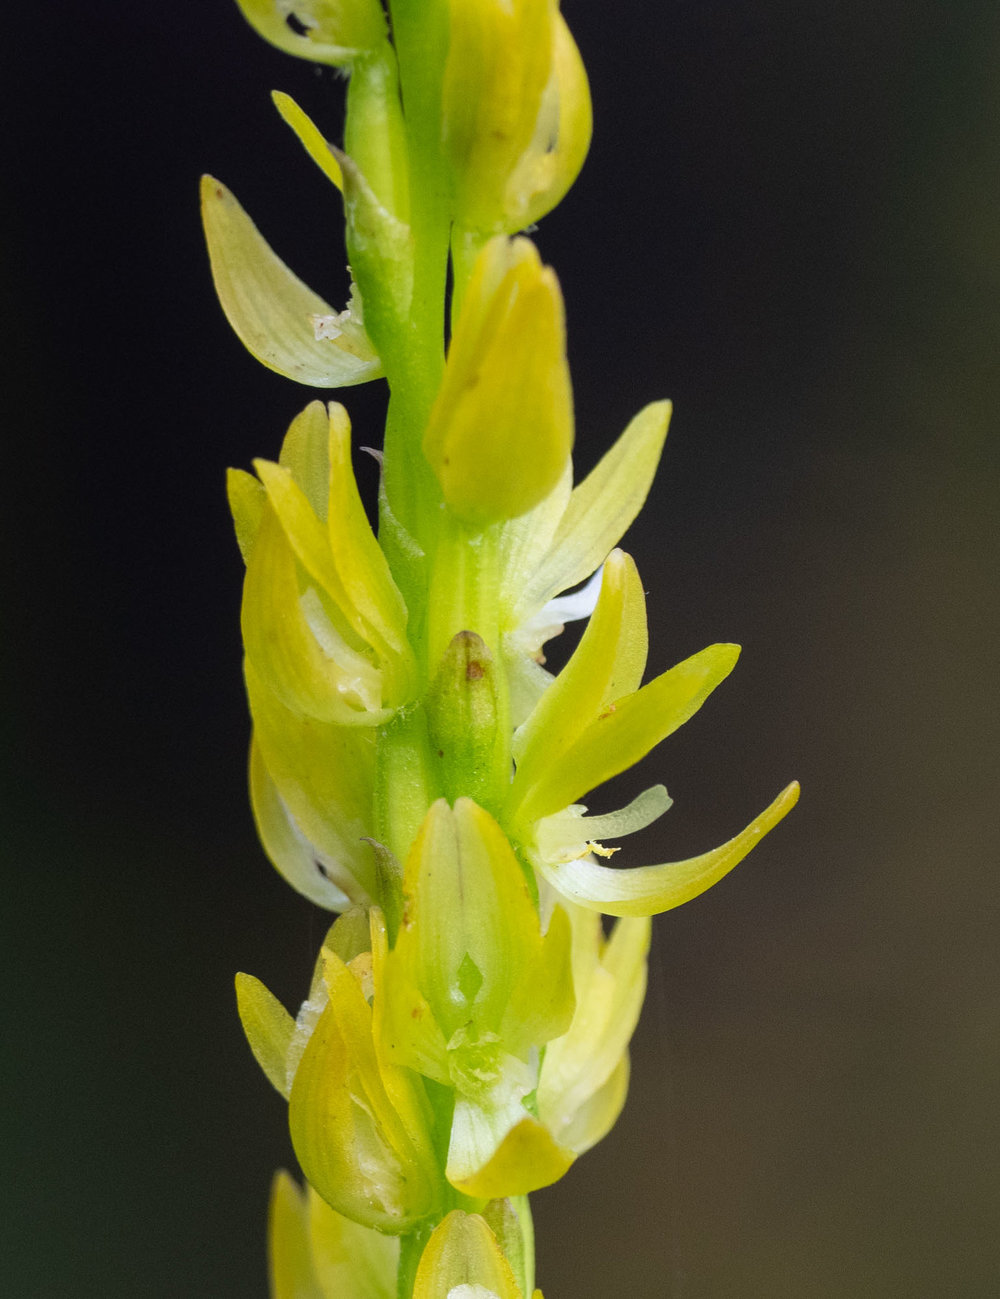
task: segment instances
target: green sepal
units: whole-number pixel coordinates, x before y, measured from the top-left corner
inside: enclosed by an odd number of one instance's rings
[[[517,1196],[491,1200],[483,1209],[481,1215],[493,1233],[504,1256],[510,1265],[523,1295],[531,1295],[534,1287],[535,1261],[534,1228],[527,1196]]]
[[[498,790],[503,790],[509,779],[505,758],[506,749],[497,732],[500,701],[498,697],[497,666],[485,642],[473,631],[461,631],[453,638],[440,664],[427,696],[428,731],[430,742],[440,768],[441,788],[448,799],[453,800],[463,793],[483,806],[496,808]]]

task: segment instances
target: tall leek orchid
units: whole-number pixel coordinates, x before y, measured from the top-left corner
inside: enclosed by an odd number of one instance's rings
[[[338,143],[287,94],[274,92],[277,112],[341,197],[350,288],[346,304],[333,307],[298,279],[219,180],[202,181],[202,210],[213,277],[224,313],[251,354],[285,378],[324,391],[385,378],[390,400],[382,448],[377,530],[371,526],[355,480],[350,421],[344,406],[314,401],[293,419],[276,458],[229,472],[229,499],[246,568],[241,622],[251,720],[250,797],[263,847],[293,888],[339,917],[325,936],[308,993],[293,1017],[255,976],[237,975],[238,1010],[253,1054],[288,1106],[292,1140],[306,1184],[279,1173],[273,1187],[269,1234],[271,1296],[284,1299],[538,1299],[528,1192],[553,1182],[611,1129],[627,1097],[630,1040],[645,993],[651,916],[693,898],[732,869],[795,803],[794,783],[731,840],[690,860],[645,866],[609,866],[610,842],[649,825],[671,806],[665,787],[656,783],[622,809],[591,815],[584,800],[687,722],[736,666],[738,646],[717,643],[648,678],[645,593],[633,560],[617,547],[647,497],[665,442],[671,405],[656,400],[640,411],[586,478],[573,485],[574,415],[560,284],[523,230],[558,203],[582,167],[591,132],[591,101],[581,56],[555,0],[238,0],[252,28],[286,54],[339,68],[348,76],[345,133]],[[579,644],[557,676],[545,669],[544,645],[572,619],[586,622]]]

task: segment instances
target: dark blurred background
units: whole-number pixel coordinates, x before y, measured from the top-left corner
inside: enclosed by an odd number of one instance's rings
[[[621,0],[564,0],[593,81],[597,131],[590,159],[572,194],[536,237],[565,287],[576,388],[579,468],[587,469],[642,403],[669,394],[677,411],[655,493],[629,541],[648,586],[656,671],[719,638],[743,643],[741,667],[697,718],[645,763],[639,784],[664,779],[676,802],[668,817],[621,855],[634,864],[700,852],[736,832],[793,776],[804,786],[799,809],[719,888],[657,922],[649,1001],[636,1042],[631,1103],[614,1135],[536,1202],[541,1283],[548,1299],[843,1299],[994,1296],[998,1291],[998,955],[995,539],[1000,261],[1000,14],[992,0]],[[227,0],[91,5],[52,0],[6,8],[2,36],[2,394],[7,434],[3,492],[2,1056],[3,1290],[22,1299],[129,1296],[264,1299],[264,1213],[271,1169],[290,1160],[283,1106],[253,1064],[234,1013],[233,971],[254,971],[290,1004],[301,998],[325,920],[284,886],[258,850],[247,805],[238,615],[241,568],[223,498],[224,467],[276,452],[285,425],[311,394],[259,367],[233,338],[214,300],[196,212],[197,174],[210,169],[232,186],[279,252],[334,303],[344,293],[338,199],[278,119],[266,92],[285,88],[335,137],[341,126],[340,80],[262,45]],[[361,441],[376,441],[383,398],[378,385],[345,394]]]

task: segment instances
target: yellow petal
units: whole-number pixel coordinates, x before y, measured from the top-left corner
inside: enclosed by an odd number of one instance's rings
[[[377,725],[391,715],[382,708],[382,678],[374,661],[358,649],[359,640],[338,616],[338,607],[314,587],[301,585],[299,569],[289,541],[272,508],[264,513],[245,579],[241,621],[246,652],[260,678],[290,710],[321,721],[364,726]]]
[[[490,1199],[525,1194],[551,1184],[560,1179],[568,1170],[574,1159],[573,1153],[559,1145],[545,1127],[535,1119],[527,1115],[508,1132],[489,1161],[468,1176],[457,1176],[449,1169],[449,1181],[465,1194],[479,1199]]]
[[[537,222],[560,202],[579,174],[589,148],[592,130],[592,107],[586,71],[577,46],[561,13],[556,13],[553,34],[553,59],[549,82],[543,95],[532,143],[514,170],[506,186],[507,230],[517,230]]]
[[[646,499],[662,451],[671,412],[670,402],[660,401],[647,406],[635,416],[621,436],[582,483],[575,488],[543,562],[528,569],[511,571],[505,579],[504,604],[513,611],[512,621],[518,624],[554,596],[578,584],[596,570],[629,527]]]
[[[638,689],[645,667],[648,643],[643,589],[633,560],[622,551],[612,551],[604,567],[600,593],[595,610],[573,655],[515,736],[513,749],[518,768],[511,792],[511,805],[518,804],[540,769],[558,765],[566,752],[606,706]]]
[[[563,752],[558,765],[541,763],[541,747],[528,775],[531,783],[517,811],[518,821],[531,821],[557,812],[613,776],[630,767],[696,713],[714,689],[732,671],[739,653],[739,646],[721,644],[710,646],[664,673],[639,690],[607,704],[601,712]]]
[[[651,925],[648,918],[623,918],[616,923],[611,938],[605,941],[599,914],[569,904],[573,935],[573,979],[577,1005],[568,1032],[548,1044],[538,1085],[537,1098],[539,1118],[562,1145],[581,1155],[604,1135],[616,1119],[625,1098],[628,1077],[627,1046],[636,1025],[646,990],[646,966]]]
[[[793,781],[770,806],[737,836],[714,850],[687,860],[659,865],[626,869],[614,869],[583,860],[552,866],[538,860],[538,868],[555,889],[581,906],[610,915],[627,916],[647,916],[668,910],[694,898],[717,882],[745,857],[763,836],[787,814],[799,799],[799,785]]]
[[[418,1267],[413,1290],[413,1299],[444,1299],[456,1293],[456,1299],[482,1299],[484,1292],[498,1299],[521,1299],[521,1294],[511,1269],[489,1227],[481,1216],[453,1210],[435,1229],[425,1247]]]
[[[264,506],[264,493],[261,484],[251,475],[240,469],[228,469],[227,474],[227,495],[234,522],[238,544],[245,564],[248,564],[260,525]]]
[[[458,225],[489,231],[511,227],[505,194],[508,179],[531,144],[542,104],[542,95],[551,76],[555,5],[551,0],[481,0],[474,4],[451,0],[449,44],[442,91],[442,127],[445,145],[456,177]],[[525,223],[514,221],[513,229]]]
[[[371,829],[374,774],[374,740],[370,729],[318,722],[287,709],[274,694],[265,688],[249,662],[244,667],[259,754],[295,827],[316,850],[316,857],[332,881],[355,902],[367,905],[375,893],[375,873],[370,848],[363,838]]]
[[[295,1028],[294,1019],[261,981],[250,975],[238,973],[235,981],[239,1016],[249,1044],[257,1061],[273,1086],[287,1098],[289,1091],[287,1072],[287,1059]]]
[[[202,213],[217,296],[231,325],[248,350],[266,366],[297,382],[321,388],[336,388],[364,382],[381,374],[380,362],[360,324],[347,313],[338,313],[294,275],[270,248],[232,194],[218,181],[206,175],[201,182]],[[337,338],[317,338],[312,317],[337,319],[341,328]]]
[[[327,515],[330,547],[344,588],[365,625],[374,636],[376,648],[410,661],[410,651],[406,636],[407,609],[392,577],[385,557],[369,525],[357,485],[351,461],[350,422],[345,408],[338,403],[329,403],[328,412],[330,477]]]
[[[272,100],[282,118],[294,132],[309,155],[338,190],[343,190],[343,179],[340,165],[329,143],[311,119],[289,95],[279,91],[272,91]]]

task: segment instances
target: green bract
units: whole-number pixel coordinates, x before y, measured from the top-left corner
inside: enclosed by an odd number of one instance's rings
[[[286,378],[327,390],[385,377],[390,401],[380,460],[377,530],[370,525],[353,472],[350,422],[343,406],[314,402],[293,420],[277,457],[229,474],[229,498],[246,573],[241,614],[251,720],[250,797],[264,850],[289,883],[316,905],[344,913],[327,933],[307,996],[294,1018],[256,977],[237,976],[238,1008],[248,1041],[269,1082],[289,1101],[291,1135],[307,1187],[281,1174],[274,1184],[269,1235],[272,1296],[287,1299],[537,1299],[528,1192],[556,1180],[613,1126],[628,1092],[628,1048],[645,992],[651,915],[685,902],[724,876],[795,803],[794,784],[727,844],[683,862],[619,868],[605,843],[646,827],[671,807],[665,787],[655,783],[622,809],[589,814],[594,789],[640,760],[693,716],[737,664],[738,646],[715,643],[647,680],[648,640],[644,591],[633,559],[616,548],[647,497],[667,434],[669,402],[647,404],[584,480],[573,486],[573,407],[560,286],[522,230],[561,199],[583,164],[591,132],[590,96],[581,57],[554,0],[341,0],[239,0],[246,19],[281,51],[342,68],[349,77],[343,141],[281,91],[273,101],[304,149],[341,194],[351,298],[338,312],[298,280],[219,181],[203,179],[202,208],[213,276],[225,314],[250,352]],[[545,669],[543,646],[573,619],[587,622],[577,648],[557,676]],[[606,935],[599,912],[621,917]]]

